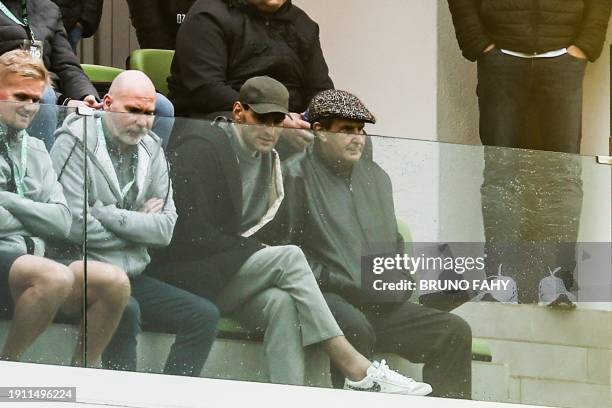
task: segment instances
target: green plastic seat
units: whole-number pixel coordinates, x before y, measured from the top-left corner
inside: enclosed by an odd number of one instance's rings
[[[124,70],[118,68],[98,65],[86,64],[80,64],[83,70],[90,80],[98,92],[101,97],[107,93],[113,80]]]
[[[472,361],[492,362],[492,355],[491,350],[487,342],[483,339],[473,338],[472,341]]]
[[[81,67],[92,83],[111,83],[123,70],[118,68],[98,65],[86,64],[81,64]]]
[[[235,340],[250,341],[263,341],[263,333],[257,332],[251,332],[246,329],[238,322],[230,318],[223,318],[219,321],[218,328],[218,338]],[[489,346],[485,340],[476,338],[472,338],[472,361],[491,362],[492,360],[492,354]]]
[[[129,68],[144,72],[153,82],[157,91],[167,97],[169,91],[167,83],[167,78],[170,74],[170,69],[174,54],[174,50],[150,49],[140,49],[132,52],[129,59]]]
[[[259,341],[263,341],[263,333],[259,332],[252,332],[244,328],[240,323],[233,319],[229,318],[221,318],[218,324],[218,338],[237,340]]]
[[[400,234],[403,238],[405,242],[410,242],[413,240],[412,239],[409,227],[408,227],[407,223],[400,219],[397,219],[397,222],[398,230]]]
[[[397,225],[399,234],[401,235],[404,241],[405,251],[408,254],[412,254],[412,238],[410,230],[408,224],[402,220],[398,218],[397,221]]]

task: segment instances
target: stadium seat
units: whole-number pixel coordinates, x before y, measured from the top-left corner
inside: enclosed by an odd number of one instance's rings
[[[229,318],[223,318],[219,321],[218,328],[218,338],[237,340],[248,341],[263,341],[263,332],[251,332],[244,328],[242,326],[239,322],[233,319]]]
[[[472,361],[491,362],[492,360],[492,355],[491,350],[488,344],[485,340],[477,338],[472,338]]]
[[[400,219],[397,219],[398,231],[399,233],[402,237],[405,242],[408,243],[412,241],[412,239],[409,227],[408,227],[407,223]]]
[[[129,59],[129,69],[139,70],[147,74],[154,84],[157,91],[167,97],[169,90],[168,92],[167,78],[170,73],[170,68],[174,54],[174,50],[148,49],[140,49],[132,52]]]
[[[98,65],[86,64],[81,64],[81,67],[92,83],[100,95],[101,96],[107,93],[111,83],[123,70],[118,68]]]

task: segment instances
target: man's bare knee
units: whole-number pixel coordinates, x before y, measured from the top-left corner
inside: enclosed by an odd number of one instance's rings
[[[39,289],[48,293],[49,296],[53,296],[65,300],[69,295],[73,288],[75,280],[71,271],[63,265],[49,261],[48,269],[43,273],[37,276],[34,282],[34,287]]]
[[[126,273],[120,268],[113,265],[101,263],[96,263],[94,267],[96,276],[92,281],[95,286],[95,290],[106,299],[112,299],[118,302],[125,304],[130,296],[130,282]]]
[[[22,257],[18,258],[10,272],[10,283],[11,289],[16,298],[29,289],[41,296],[61,300],[65,299],[71,291],[74,281],[74,277],[68,268],[58,263],[42,258],[27,255]]]

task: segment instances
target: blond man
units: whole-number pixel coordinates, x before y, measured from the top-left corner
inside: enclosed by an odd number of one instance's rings
[[[58,314],[77,317],[82,313],[84,268],[84,262],[78,261],[66,265],[44,258],[49,243],[63,239],[68,235],[71,225],[71,215],[43,141],[30,137],[26,131],[39,108],[38,104],[49,81],[49,74],[40,60],[34,58],[26,51],[14,50],[0,56],[0,313],[12,317],[12,324],[0,356],[3,360],[19,360],[23,353],[48,326]],[[88,293],[87,315],[89,322],[86,332],[82,329],[81,336],[88,335],[87,364],[95,364],[115,331],[129,296],[129,282],[124,272],[118,268],[104,263],[88,262]],[[84,342],[79,340],[71,362],[76,365],[84,364]]]

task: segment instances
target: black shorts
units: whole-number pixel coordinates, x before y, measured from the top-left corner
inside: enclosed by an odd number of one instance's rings
[[[11,317],[13,306],[13,301],[9,285],[9,273],[12,266],[16,259],[24,255],[23,253],[17,252],[0,251],[0,317]]]

